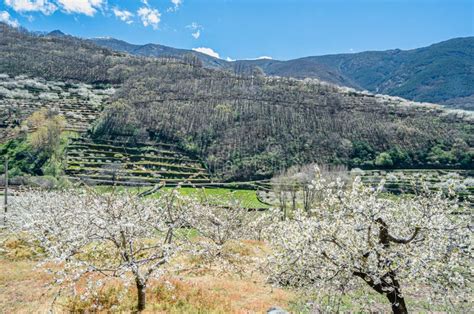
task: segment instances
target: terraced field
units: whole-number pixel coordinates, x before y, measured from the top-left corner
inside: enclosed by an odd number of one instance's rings
[[[78,133],[78,138],[73,138],[66,149],[67,155],[67,162],[66,175],[73,180],[81,180],[91,184],[151,185],[166,182],[166,185],[175,185],[179,182],[185,182],[189,184],[204,184],[210,182],[207,172],[200,161],[187,155],[178,149],[175,145],[163,143],[145,143],[133,145],[121,142],[94,141],[86,137],[85,132],[90,129],[102,110],[107,104],[110,97],[116,90],[110,86],[95,86],[84,84],[58,82],[24,76],[11,77],[5,74],[0,74],[0,142],[4,142],[14,137],[20,129],[27,132],[33,130],[23,123],[28,116],[37,110],[47,109],[66,118],[66,130]]]
[[[376,170],[365,171],[361,176],[363,182],[374,186],[379,184],[382,179],[385,179],[385,189],[389,192],[396,194],[407,193],[412,193],[420,190],[424,183],[430,190],[435,191],[442,190],[447,191],[449,185],[452,187],[461,200],[465,200],[474,205],[474,170],[429,170],[411,169],[409,170],[394,170],[390,171]]]
[[[49,109],[64,116],[67,121],[66,131],[82,132],[86,131],[97,118],[104,105],[112,94],[115,92],[114,88],[109,86],[94,86],[86,84],[79,84],[49,81],[37,78],[30,78],[26,76],[11,77],[5,74],[0,74],[0,142],[3,142],[11,138],[15,132],[15,128],[20,127],[23,121],[34,112],[43,109]]]
[[[80,180],[89,184],[112,185],[152,185],[162,183],[172,186],[182,182],[189,185],[196,184],[204,184],[210,182],[207,171],[199,160],[191,157],[181,151],[174,144],[160,143],[146,143],[132,144],[124,142],[114,142],[102,140],[93,140],[85,137],[81,137],[73,140],[67,148],[67,164],[66,173],[72,180]]]

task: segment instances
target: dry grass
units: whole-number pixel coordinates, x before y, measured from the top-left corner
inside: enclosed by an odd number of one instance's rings
[[[47,312],[53,299],[54,294],[54,290],[50,288],[51,276],[44,271],[35,269],[36,262],[35,258],[37,250],[27,245],[24,241],[19,238],[13,237],[4,237],[1,234],[0,239],[1,244],[0,255],[0,313],[43,313]]]
[[[19,260],[13,261],[4,259],[0,259],[0,313],[46,313],[50,307],[55,292],[47,287],[52,278],[44,271],[34,269],[35,262],[27,260]]]
[[[150,282],[147,292],[147,307],[145,313],[261,313],[273,306],[286,307],[296,297],[293,293],[280,289],[273,289],[265,283],[265,278],[252,269],[243,277],[227,274],[207,268],[205,271],[199,270],[171,276]],[[11,239],[3,255],[0,259],[0,313],[46,313],[50,308],[57,290],[49,288],[52,277],[40,269],[35,269],[36,262],[27,252],[22,243]],[[82,300],[78,297],[61,297],[55,303],[54,312],[87,312],[91,311],[106,312],[114,311],[127,312],[134,311],[136,291],[133,287],[125,288],[119,282],[113,282],[101,289],[97,296]],[[245,241],[241,243],[234,243],[228,248],[234,253],[245,255],[261,255],[264,249],[262,242]],[[124,298],[119,300],[118,293],[122,292],[126,289]],[[249,268],[255,268],[255,265],[248,265]],[[80,292],[82,287],[77,287]]]
[[[189,270],[150,282],[147,291],[147,307],[145,313],[263,313],[273,306],[277,306],[297,312],[309,312],[305,301],[315,301],[323,305],[328,302],[323,291],[319,291],[318,295],[305,296],[288,290],[274,289],[265,283],[265,277],[259,273],[254,264],[246,264],[247,269],[240,276],[232,272],[226,273],[215,267],[202,266],[195,268],[199,263],[199,259],[188,257],[179,259],[179,264],[188,259],[187,266],[191,266]],[[12,239],[3,242],[3,251],[0,255],[0,313],[48,313],[58,288],[50,288],[52,277],[41,269],[35,269],[36,262],[23,242]],[[62,296],[55,302],[54,313],[87,312],[108,313],[114,311],[129,313],[135,309],[136,291],[134,287],[126,288],[118,281],[109,283],[98,291],[97,296],[83,300],[79,297]],[[363,285],[362,289],[355,290],[342,297],[341,310],[350,312],[369,311],[384,312],[390,310],[385,299]],[[243,256],[262,256],[268,253],[268,248],[261,242],[255,241],[229,242],[226,251]],[[421,295],[414,298],[407,298],[409,308],[415,312],[447,312],[449,308],[434,306],[426,303],[427,295]],[[76,288],[80,292],[88,278],[84,278]],[[123,299],[117,298],[120,293],[125,294]]]
[[[271,306],[278,306],[296,313],[310,313],[307,302],[316,302],[318,308],[323,309],[336,301],[342,312],[385,312],[390,310],[385,299],[363,284],[360,288],[353,289],[346,294],[337,298],[323,290],[306,295],[292,291],[281,289],[274,289],[265,282],[265,276],[259,273],[254,257],[263,257],[270,253],[268,248],[262,241],[229,241],[223,248],[221,256],[230,257],[230,264],[209,263],[209,261],[198,256],[183,255],[178,257],[171,263],[167,277],[151,281],[147,290],[147,305],[145,313],[265,313]],[[35,268],[39,259],[37,248],[32,248],[18,238],[2,238],[0,233],[0,313],[47,313],[50,309],[59,287],[51,287],[52,277],[43,270]],[[92,297],[80,298],[87,281],[95,282],[101,275],[90,273],[90,277],[82,278],[76,286],[79,296],[73,297],[65,293],[54,302],[54,313],[85,313],[134,312],[136,299],[136,291],[134,287],[127,288],[119,281],[109,282]],[[431,305],[427,294],[413,296],[406,299],[409,307],[414,312],[468,312],[471,302],[464,304],[462,308],[454,308],[438,305]],[[181,271],[173,269],[179,264]],[[53,265],[46,265],[51,268],[58,268]]]
[[[284,290],[273,290],[265,286],[262,282],[227,278],[219,278],[210,276],[190,278],[169,278],[151,282],[147,292],[147,307],[144,313],[263,313],[273,305],[286,306],[292,295]],[[124,298],[120,300],[116,297],[123,288],[119,285],[112,285],[101,290],[97,297],[84,300],[77,298],[69,298],[59,303],[63,310],[78,312],[86,311],[98,307],[102,313],[112,310],[130,312],[135,308],[135,290],[131,288],[127,290]]]
[[[35,258],[40,251],[39,247],[32,247],[25,242],[25,241],[18,237],[14,237],[10,236],[11,237],[2,238],[0,244],[1,242],[1,252],[7,259],[12,260],[22,260],[31,259]]]
[[[197,277],[190,280],[195,285],[212,293],[217,294],[229,301],[231,308],[230,312],[237,313],[259,313],[264,312],[272,306],[286,307],[289,301],[293,299],[294,295],[286,290],[278,289],[273,289],[263,283],[262,279],[257,275],[252,278],[241,279],[235,278],[218,278],[211,276]]]

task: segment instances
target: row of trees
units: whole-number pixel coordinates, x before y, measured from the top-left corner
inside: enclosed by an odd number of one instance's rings
[[[394,313],[407,313],[406,297],[412,293],[428,294],[435,291],[433,302],[438,302],[454,289],[457,301],[468,300],[469,292],[465,285],[471,282],[469,260],[472,237],[472,225],[464,215],[469,215],[468,207],[460,207],[456,202],[444,197],[440,193],[434,194],[426,192],[415,196],[394,201],[387,200],[379,194],[383,189],[382,185],[375,189],[363,186],[357,178],[349,189],[344,189],[342,179],[335,182],[326,181],[317,169],[316,178],[312,182],[313,193],[323,195],[310,210],[296,210],[293,217],[271,225],[272,235],[270,239],[276,253],[270,260],[276,272],[271,275],[272,280],[281,284],[299,287],[324,287],[329,280],[332,289],[343,293],[362,281],[389,301]],[[417,281],[419,285],[411,285]]]
[[[81,191],[76,190],[40,192],[25,192],[15,197],[10,214],[7,219],[11,231],[16,235],[26,235],[25,239],[39,255],[59,265],[55,279],[63,287],[73,287],[79,282],[84,279],[90,283],[95,280],[93,275],[99,275],[100,279],[93,285],[87,285],[91,289],[84,292],[83,297],[87,297],[109,280],[119,278],[127,286],[133,282],[137,290],[137,310],[142,311],[146,304],[146,289],[150,279],[160,277],[171,260],[179,254],[185,253],[228,266],[229,253],[223,252],[223,246],[229,241],[243,238],[251,233],[251,225],[256,222],[245,209],[237,207],[230,210],[220,207],[212,207],[181,196],[176,189],[168,193],[163,192],[159,199],[142,198],[138,195],[123,193],[99,194],[90,189]],[[188,230],[196,230],[206,239],[198,244],[190,240]]]
[[[77,191],[26,192],[15,197],[8,218],[9,230],[24,237],[45,258],[58,264],[57,283],[74,285],[85,278],[93,288],[99,286],[111,278],[119,278],[128,284],[133,283],[137,290],[137,311],[143,310],[146,305],[146,288],[151,278],[160,276],[173,265],[173,257],[184,255],[201,256],[204,263],[215,263],[229,271],[233,260],[244,257],[223,250],[225,243],[247,239],[264,240],[271,248],[270,256],[261,260],[262,269],[272,284],[317,290],[323,288],[343,293],[364,283],[388,299],[394,313],[407,313],[406,296],[430,292],[437,296],[436,302],[441,302],[445,296],[458,307],[469,299],[470,271],[470,248],[472,240],[472,226],[466,216],[468,208],[440,194],[423,194],[395,200],[381,197],[381,187],[375,189],[363,186],[358,179],[348,186],[342,179],[328,180],[317,167],[307,188],[318,199],[308,208],[296,209],[288,216],[277,210],[264,213],[249,212],[236,205],[226,209],[181,196],[178,189],[170,192],[161,192],[160,198],[149,199],[126,193],[97,194],[89,190]],[[191,230],[195,231],[200,235],[190,241]]]
[[[408,152],[398,147],[392,148],[377,155],[373,148],[363,142],[358,142],[358,149],[354,151],[350,162],[351,166],[373,168],[371,167],[384,168],[410,168],[424,166],[432,167],[441,166],[471,168],[473,161],[473,155],[470,151],[469,146],[464,139],[458,138],[449,146],[441,144],[435,145],[429,150],[421,150],[412,152]],[[372,156],[375,159],[371,160]]]
[[[272,191],[279,204],[279,208],[283,215],[282,219],[284,220],[288,217],[289,213],[294,213],[301,207],[305,212],[309,212],[312,207],[322,196],[313,184],[316,181],[320,181],[323,179],[327,181],[342,180],[348,182],[347,172],[347,167],[339,165],[339,166],[326,165],[319,167],[315,164],[300,166],[294,166],[273,177],[271,180]],[[317,171],[314,170],[316,166]]]

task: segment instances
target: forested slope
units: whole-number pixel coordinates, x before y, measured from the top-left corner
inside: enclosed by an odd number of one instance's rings
[[[157,44],[135,45],[114,39],[92,39],[98,45],[120,51],[124,51],[135,55],[160,57],[165,56],[183,57],[187,53],[192,54],[200,59],[206,67],[226,69],[240,74],[245,73],[252,73],[253,69],[257,67],[263,70],[265,74],[269,75],[300,78],[314,78],[344,86],[352,87],[377,93],[398,96],[416,101],[441,103],[449,107],[474,110],[474,103],[472,99],[474,95],[474,37],[452,39],[421,48],[409,50],[368,51],[359,53],[313,56],[284,61],[267,59],[259,60],[238,60],[234,62],[229,62],[193,51],[178,49]]]
[[[0,65],[0,73],[6,73],[12,76],[26,74],[32,77],[43,77],[49,80],[57,80],[93,83],[118,83],[123,81],[126,76],[123,72],[132,71],[130,68],[147,63],[139,58],[128,57],[123,53],[119,53],[97,46],[92,43],[69,36],[51,37],[38,36],[23,30],[14,29],[3,23],[0,23],[0,50],[1,54]]]
[[[472,115],[464,112],[449,113],[436,106],[423,106],[400,99],[360,93],[316,81],[239,76],[188,65],[167,63],[148,67],[125,82],[117,96],[120,102],[107,110],[96,130],[96,134],[113,138],[127,130],[136,137],[154,136],[175,141],[204,158],[210,168],[226,177],[234,179],[263,177],[294,164],[316,161],[368,167],[377,166],[416,167],[425,166],[456,165],[465,167],[473,164],[467,152],[473,143],[469,135],[473,127]],[[439,147],[444,154],[459,154],[456,158],[441,161],[432,151],[433,147]],[[390,156],[390,161],[375,161],[383,151]]]
[[[115,51],[127,52],[127,53],[138,56],[159,57],[164,57],[183,58],[189,56],[197,57],[206,67],[223,69],[230,68],[229,62],[218,58],[212,57],[203,53],[191,50],[175,48],[157,44],[134,45],[124,41],[112,38],[93,38],[89,40],[101,47],[105,47]]]
[[[245,179],[267,177],[281,169],[295,164],[315,161],[367,167],[472,167],[473,125],[472,115],[466,112],[448,112],[436,106],[423,106],[396,98],[380,97],[334,86],[314,80],[276,79],[259,75],[241,76],[229,72],[205,68],[195,57],[188,57],[183,60],[136,57],[112,52],[81,40],[70,37],[39,37],[1,25],[0,30],[0,71],[11,75],[26,74],[66,81],[71,80],[92,83],[112,83],[121,85],[113,99],[114,104],[106,108],[92,133],[96,138],[117,140],[140,141],[152,139],[177,143],[182,148],[201,157],[210,170],[224,179]]]

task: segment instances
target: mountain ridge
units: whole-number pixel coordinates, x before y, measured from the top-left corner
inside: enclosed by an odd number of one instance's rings
[[[135,45],[119,40],[89,39],[100,46],[140,56],[157,57],[169,56],[181,58],[190,54],[199,58],[206,67],[223,69],[246,74],[251,73],[259,67],[266,75],[301,78],[315,78],[335,84],[372,92],[398,96],[415,101],[439,103],[451,108],[474,110],[474,104],[471,100],[474,95],[474,37],[459,37],[433,44],[429,46],[407,50],[395,49],[380,51],[368,51],[356,53],[333,54],[318,56],[309,56],[285,61],[270,59],[226,61],[191,50],[174,48],[157,44]]]

